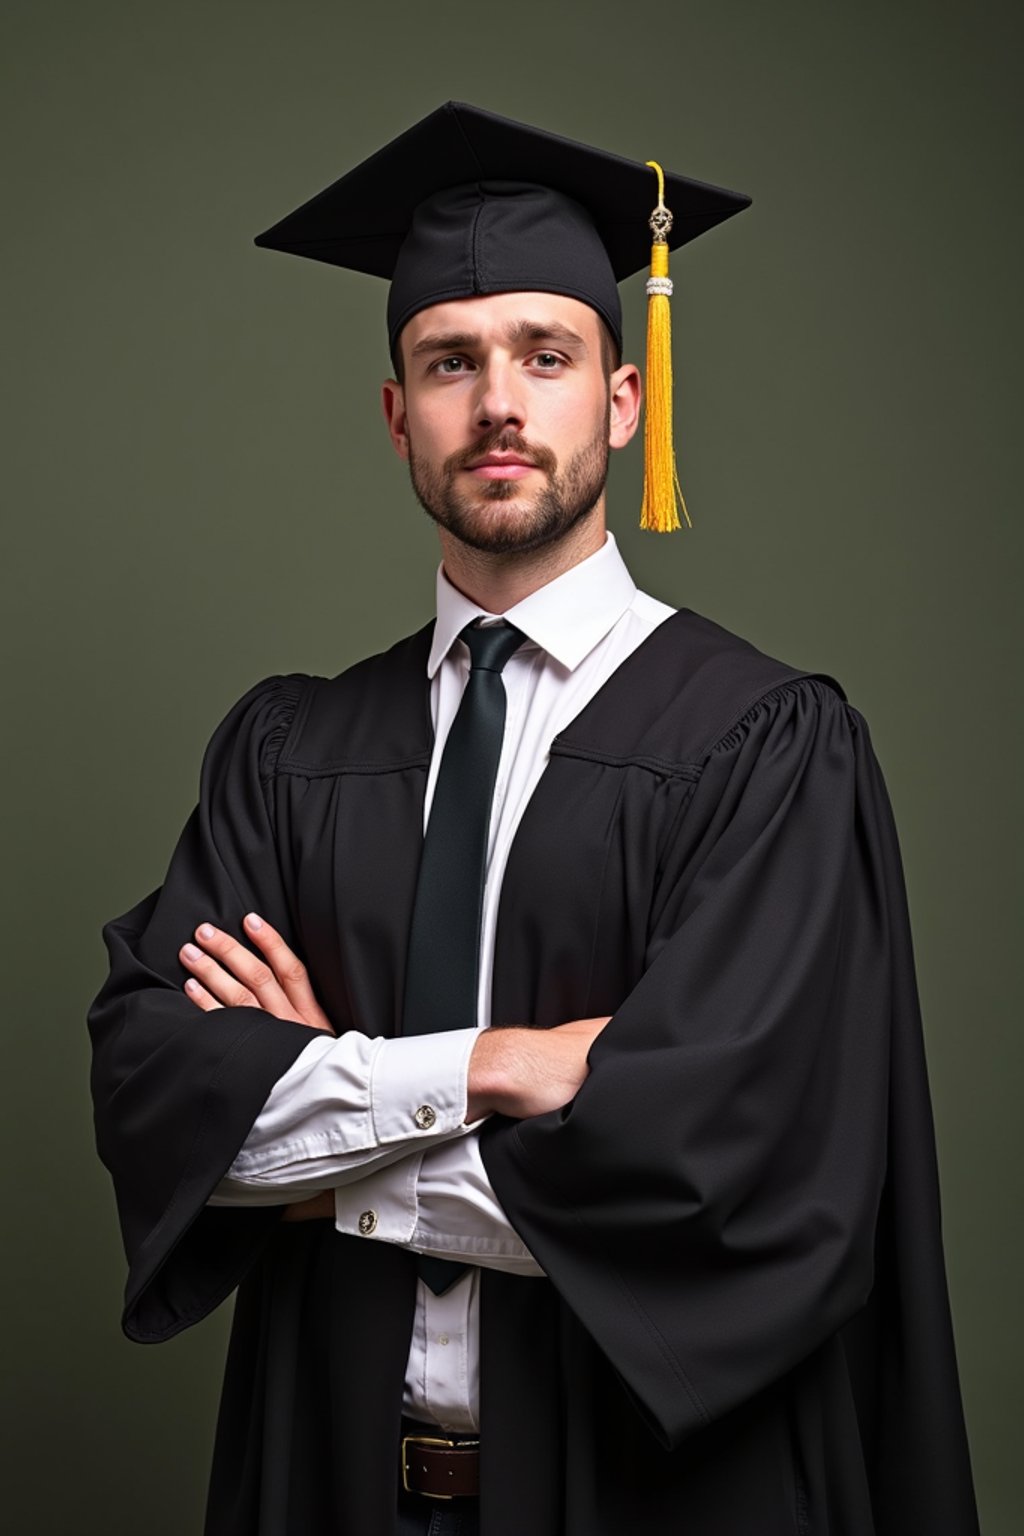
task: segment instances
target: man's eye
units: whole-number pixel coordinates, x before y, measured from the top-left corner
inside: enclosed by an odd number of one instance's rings
[[[535,360],[541,367],[545,371],[550,371],[551,369],[560,365],[562,360],[557,354],[546,352],[535,355]]]
[[[464,364],[464,359],[457,356],[451,356],[439,360],[437,366],[439,372],[446,373],[455,373],[461,370]],[[456,365],[451,367],[447,365]]]

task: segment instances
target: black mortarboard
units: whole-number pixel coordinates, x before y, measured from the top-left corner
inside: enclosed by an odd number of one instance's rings
[[[661,313],[659,415],[671,449],[671,372],[667,372],[667,254],[751,204],[748,196],[588,146],[464,103],[448,101],[259,236],[256,244],[391,279],[386,318],[393,357],[399,331],[416,312],[434,303],[492,293],[536,290],[566,294],[587,303],[602,316],[621,349],[622,327],[618,282],[651,263],[651,227],[655,230],[656,261],[652,268],[652,313]],[[652,168],[658,172],[659,202],[651,224]],[[645,526],[679,526],[672,491],[672,520],[645,521]]]

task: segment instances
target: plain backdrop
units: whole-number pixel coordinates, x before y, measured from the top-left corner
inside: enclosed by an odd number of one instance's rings
[[[639,585],[664,601],[697,609],[796,666],[835,674],[868,722],[897,816],[909,890],[938,1141],[948,1273],[972,1453],[986,1536],[1020,1530],[1021,1340],[1019,906],[1014,855],[1021,748],[1017,707],[1022,188],[1021,8],[1008,4],[622,3],[388,4],[7,0],[0,20],[3,259],[5,751],[3,1088],[5,1527],[42,1536],[190,1536],[200,1524],[229,1309],[158,1349],[128,1345],[118,1330],[124,1268],[110,1186],[93,1148],[84,1011],[105,974],[99,927],[158,884],[195,795],[202,748],[230,704],[256,679],[293,670],[332,674],[429,619],[439,547],[387,440],[377,397],[388,368],[382,282],[252,247],[252,236],[449,97],[751,194],[752,207],[673,257],[677,452],[693,528],[668,538],[639,532],[640,439],[613,460],[609,520]],[[623,284],[628,356],[643,363],[644,275]]]

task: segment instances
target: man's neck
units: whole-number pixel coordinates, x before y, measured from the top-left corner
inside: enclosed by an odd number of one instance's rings
[[[502,614],[603,547],[606,540],[604,508],[602,503],[592,513],[561,539],[537,549],[496,554],[471,547],[439,527],[445,576],[465,596],[489,613]]]

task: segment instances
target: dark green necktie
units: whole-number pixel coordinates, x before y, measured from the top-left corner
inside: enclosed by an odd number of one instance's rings
[[[477,1023],[478,965],[490,811],[504,731],[507,696],[500,672],[525,636],[508,623],[478,628],[473,620],[460,634],[470,651],[471,668],[459,708],[446,739],[427,824],[410,931],[402,1027],[403,1036],[474,1027]],[[465,1271],[467,1265],[420,1254],[417,1265],[419,1276],[439,1295]]]

